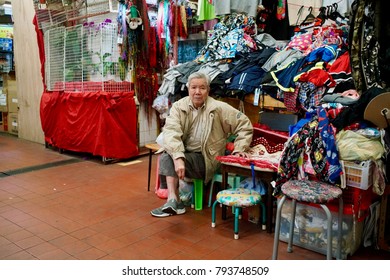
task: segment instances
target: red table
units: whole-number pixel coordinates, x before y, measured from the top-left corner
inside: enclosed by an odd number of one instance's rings
[[[40,110],[41,122],[46,143],[63,150],[91,153],[91,154],[113,159],[125,159],[139,154],[137,131],[137,110],[133,91],[121,92],[83,92],[51,91],[49,92],[44,92],[41,99]]]

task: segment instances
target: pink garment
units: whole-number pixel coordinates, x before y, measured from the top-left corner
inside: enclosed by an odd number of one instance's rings
[[[341,95],[347,97],[354,99],[359,99],[360,97],[360,96],[356,90],[351,89],[346,91],[345,90],[342,94],[341,92]]]
[[[204,27],[204,31],[211,30],[213,30],[216,23],[217,25],[218,21],[217,19],[213,19],[211,20],[206,20],[203,25]]]
[[[291,49],[295,49],[299,50],[303,52],[307,50],[311,46],[312,42],[312,34],[313,33],[310,32],[306,33],[294,36],[288,44],[287,47]]]

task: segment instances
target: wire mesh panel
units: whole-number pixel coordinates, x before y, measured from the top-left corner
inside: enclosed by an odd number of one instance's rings
[[[110,4],[108,0],[33,0],[33,2],[37,17],[38,25],[40,29],[45,30],[50,27],[57,26],[63,24],[70,25],[74,25],[78,22],[76,21],[87,18],[92,17],[110,12]]]
[[[67,21],[67,17],[65,11],[62,0],[49,0],[45,1],[39,0],[33,0],[33,2],[37,18],[39,29],[45,30],[50,27],[59,25],[64,23]]]
[[[110,12],[109,1],[105,0],[69,0],[66,2],[69,2],[65,9],[67,11],[68,21],[72,21],[85,18],[92,17]]]
[[[119,0],[109,0],[110,12],[114,12],[116,13],[118,12],[119,4]]]
[[[84,56],[84,52],[89,52],[85,48],[86,46],[85,39],[83,35],[83,31],[82,24],[74,27],[68,28],[66,30],[64,44],[65,53],[64,66],[64,80],[65,90],[83,91],[83,82],[87,79],[85,79],[87,74],[84,68],[83,58]],[[78,84],[74,84],[75,81]],[[72,82],[72,84],[69,83]],[[67,87],[70,86],[70,88]]]
[[[64,41],[66,28],[62,27],[61,27],[51,29],[46,32],[44,37],[46,62],[45,63],[45,71],[47,88],[50,90],[56,90],[54,91],[64,90],[64,59],[65,55],[64,50]]]
[[[50,29],[44,33],[45,39],[45,48],[46,60],[45,64],[46,74],[46,84],[48,90],[85,91],[104,91],[108,92],[131,91],[131,83],[126,81],[127,73],[127,69],[120,63],[119,56],[119,51],[117,45],[117,23],[104,22],[97,25],[92,22],[71,27]]]

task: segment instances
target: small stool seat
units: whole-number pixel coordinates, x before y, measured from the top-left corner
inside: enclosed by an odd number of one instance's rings
[[[209,196],[208,207],[211,207],[213,198],[214,183],[218,182],[222,183],[222,174],[218,173],[215,173],[212,180],[210,184],[210,191]],[[228,183],[231,187],[235,188],[239,188],[240,186],[241,179],[240,176],[237,176],[232,174],[228,174]]]
[[[240,217],[243,207],[248,207],[260,204],[262,207],[263,218],[262,219],[263,229],[265,229],[265,206],[261,199],[261,195],[257,192],[253,190],[242,188],[230,188],[217,193],[216,200],[213,204],[212,209],[212,227],[216,227],[216,205],[219,203],[226,206],[232,207],[234,210],[234,238],[237,239],[239,238],[239,232],[238,221]]]
[[[338,187],[320,181],[298,180],[289,180],[280,187],[283,195],[278,203],[277,208],[273,252],[272,260],[277,260],[280,230],[281,216],[283,205],[287,198],[292,199],[291,218],[287,251],[292,253],[292,245],[293,239],[296,209],[296,205],[297,201],[307,203],[319,204],[326,213],[327,221],[327,260],[332,259],[332,215],[326,204],[336,199],[339,199],[338,219],[338,231],[337,254],[337,258],[341,259],[341,241],[342,221],[343,209],[342,190]]]
[[[261,200],[261,196],[258,192],[251,190],[250,190],[243,188],[239,188],[235,189],[229,189],[223,190],[219,192],[218,193],[216,198],[218,202],[224,205],[234,207],[232,206],[243,207],[249,207],[255,205],[257,205]]]
[[[317,181],[299,180],[291,180],[282,185],[281,189],[282,193],[286,195],[290,198],[302,202],[321,204],[327,203],[335,199],[336,199],[342,195],[342,190],[338,187],[332,185]]]

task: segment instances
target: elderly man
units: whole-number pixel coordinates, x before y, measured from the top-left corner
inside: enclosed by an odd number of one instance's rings
[[[253,127],[248,117],[225,102],[218,101],[209,96],[210,86],[210,77],[201,72],[196,72],[189,75],[187,86],[190,95],[183,98],[173,104],[163,129],[163,148],[165,152],[161,154],[159,165],[160,184],[167,187],[168,191],[167,202],[162,206],[151,211],[151,215],[157,217],[164,217],[186,213],[185,208],[179,197],[179,179],[189,178],[204,179],[205,184],[211,180],[219,165],[216,156],[224,155],[225,151],[226,141],[229,135],[235,135],[234,150],[231,154],[247,158],[246,152],[252,140]]]

